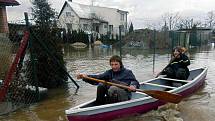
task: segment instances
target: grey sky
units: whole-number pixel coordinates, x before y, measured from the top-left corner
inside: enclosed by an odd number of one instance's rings
[[[168,12],[173,13],[179,12],[179,15],[183,17],[190,17],[196,19],[205,19],[207,16],[207,12],[215,10],[215,0],[93,0],[94,1],[94,5],[108,7],[116,8],[128,11],[129,15],[128,22],[133,22],[135,28],[143,28],[150,25],[157,24],[163,14]],[[20,20],[24,18],[23,12],[31,12],[30,7],[32,7],[30,0],[16,0],[21,4],[20,6],[8,7],[8,20],[16,22],[18,20]],[[49,2],[56,11],[59,12],[65,0],[49,0]],[[90,5],[92,2],[92,0],[77,0],[73,0],[73,2]]]

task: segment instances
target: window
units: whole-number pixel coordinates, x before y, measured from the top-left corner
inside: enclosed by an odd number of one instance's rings
[[[83,24],[83,30],[88,30],[88,24]]]
[[[96,18],[96,14],[95,13],[91,13],[91,18]]]
[[[104,28],[107,28],[107,25],[105,23]]]
[[[121,14],[120,20],[123,21],[124,21],[125,15],[123,14]]]
[[[96,26],[96,32],[100,33],[99,32],[99,26]]]
[[[71,16],[71,12],[66,12],[66,17],[70,17]]]
[[[121,32],[124,32],[125,30],[125,29],[124,25],[120,25]]]
[[[112,32],[113,30],[113,25],[109,25],[109,31]]]

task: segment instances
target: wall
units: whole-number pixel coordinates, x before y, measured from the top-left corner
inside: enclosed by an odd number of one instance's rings
[[[127,23],[126,12],[120,11],[117,10],[117,9],[102,7],[94,7],[94,10],[97,16],[102,18],[107,21],[109,25],[113,25],[113,31],[114,35],[118,34],[119,36],[119,25],[124,25],[126,29]],[[124,21],[121,20],[121,14],[124,14]],[[122,32],[122,36],[123,35],[126,33]]]
[[[63,11],[62,12],[60,17],[59,18],[59,27],[64,28],[67,30],[68,30],[67,25],[65,24],[71,23],[72,25],[72,29],[74,30],[78,30],[80,26],[80,19],[79,17],[73,10],[70,6],[66,5]],[[70,16],[66,15],[67,12],[70,12],[71,14]]]
[[[0,33],[9,33],[7,19],[6,11],[6,7],[4,6],[0,6]]]

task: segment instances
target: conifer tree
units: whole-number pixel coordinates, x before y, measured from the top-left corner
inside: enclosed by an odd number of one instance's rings
[[[47,0],[33,0],[32,2],[33,6],[32,11],[32,15],[36,24],[37,25],[45,29],[50,29],[48,28],[53,27],[55,20],[56,16],[55,18],[56,11],[55,13],[54,9],[51,8],[50,5]]]
[[[133,32],[133,23],[131,22],[129,29],[129,33]]]
[[[32,15],[36,25],[37,26],[30,30],[33,35],[30,41],[32,41],[33,55],[34,55],[36,60],[37,60],[36,67],[36,73],[39,84],[39,86],[50,88],[55,88],[61,86],[67,79],[67,77],[65,73],[66,72],[61,69],[65,69],[62,51],[62,47],[61,45],[62,41],[60,37],[56,35],[58,35],[58,30],[56,27],[56,14],[55,10],[50,7],[50,5],[47,0],[33,0],[32,3],[33,4],[32,11]]]

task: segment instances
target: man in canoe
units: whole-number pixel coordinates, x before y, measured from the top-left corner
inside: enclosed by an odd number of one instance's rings
[[[178,46],[174,48],[172,52],[172,59],[171,59],[169,64],[167,66],[161,73],[163,75],[167,75],[167,78],[179,79],[186,80],[189,76],[189,70],[187,66],[190,65],[190,61],[187,55],[185,55],[185,53],[186,49],[183,47]]]
[[[95,75],[78,74],[77,77],[77,79],[83,79],[83,81],[87,82],[94,85],[98,85],[97,88],[97,94],[96,101],[97,105],[99,105],[109,103],[113,103],[117,102],[124,101],[131,99],[131,92],[137,90],[135,89],[139,88],[139,83],[136,79],[134,75],[131,70],[124,68],[122,61],[120,57],[116,55],[115,55],[111,57],[109,61],[111,68],[112,69],[108,70],[101,74]],[[130,88],[128,89],[122,89],[116,86],[111,86],[103,83],[99,83],[85,78],[90,77],[100,79],[110,82],[128,86]]]

